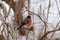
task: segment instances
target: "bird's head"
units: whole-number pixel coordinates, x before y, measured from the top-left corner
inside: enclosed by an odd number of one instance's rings
[[[27,16],[27,18],[31,18],[31,16]]]

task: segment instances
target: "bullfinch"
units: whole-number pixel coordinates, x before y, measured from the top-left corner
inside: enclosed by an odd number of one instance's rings
[[[24,26],[25,24],[26,27],[30,27],[32,22],[31,16],[27,16],[27,17],[21,24],[17,29],[18,30]]]

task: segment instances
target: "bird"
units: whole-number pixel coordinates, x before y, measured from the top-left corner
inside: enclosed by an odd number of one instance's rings
[[[27,27],[31,26],[32,21],[31,16],[27,16],[25,19],[24,21],[23,19],[23,21],[19,27],[18,26],[17,30],[21,29],[24,25]]]

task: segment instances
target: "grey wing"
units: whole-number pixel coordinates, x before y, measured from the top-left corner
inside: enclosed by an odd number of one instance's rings
[[[23,22],[24,24],[25,22],[25,24],[29,22],[28,18],[26,18]]]

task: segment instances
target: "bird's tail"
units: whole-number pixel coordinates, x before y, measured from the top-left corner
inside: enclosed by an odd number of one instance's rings
[[[22,25],[18,27],[17,30],[21,29]]]
[[[17,29],[18,30],[22,28],[24,24],[25,25],[26,24],[22,23]]]

